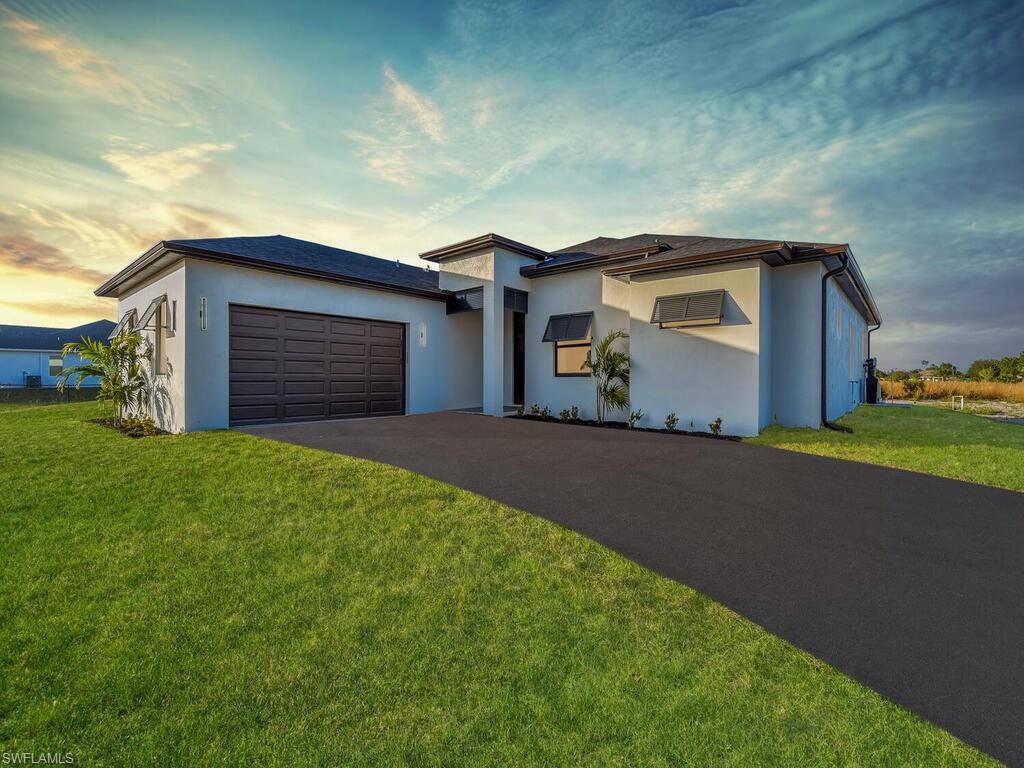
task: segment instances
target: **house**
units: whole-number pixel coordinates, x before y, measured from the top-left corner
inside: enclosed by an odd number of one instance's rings
[[[630,405],[645,412],[641,424],[659,426],[671,411],[678,415],[680,428],[701,428],[721,416],[724,432],[752,436],[771,423],[816,427],[850,410],[863,399],[863,362],[869,354],[868,325],[880,325],[878,308],[848,245],[649,234],[620,238],[601,237],[550,252],[493,233],[421,253],[422,267],[281,236],[161,241],[96,290],[98,296],[118,298],[119,325],[140,328],[153,340],[158,388],[152,408],[161,427],[175,432],[263,422],[385,416],[464,408],[498,416],[534,402],[557,412],[577,404],[584,418],[594,415],[594,387],[582,364],[592,341],[615,329],[627,330],[631,365]]]
[[[39,386],[44,387],[54,387],[64,367],[78,365],[81,361],[77,355],[62,356],[63,344],[79,341],[83,338],[106,339],[116,324],[108,320],[100,320],[71,328],[55,328],[30,326],[0,325],[0,386],[9,387]],[[81,386],[99,386],[99,379],[86,379]]]

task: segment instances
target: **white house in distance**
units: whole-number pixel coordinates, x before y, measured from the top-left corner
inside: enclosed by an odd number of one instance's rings
[[[108,320],[101,320],[71,328],[60,328],[8,325],[0,325],[0,387],[54,387],[63,369],[81,363],[77,355],[62,357],[64,343],[81,341],[82,337],[103,340],[107,338],[115,324]],[[82,386],[94,387],[99,385],[99,379],[89,378],[83,381]]]
[[[492,234],[421,253],[426,264],[418,267],[281,236],[161,241],[99,288],[96,295],[118,298],[119,327],[132,323],[153,339],[160,393],[154,405],[159,426],[174,432],[267,422],[401,415],[455,409],[499,415],[536,403],[557,413],[576,404],[584,418],[594,417],[594,384],[581,366],[591,342],[617,328],[627,331],[631,365],[630,407],[644,410],[642,425],[661,426],[669,412],[677,413],[681,429],[703,429],[720,416],[724,433],[752,436],[769,424],[818,427],[862,402],[869,325],[880,325],[879,312],[848,245],[649,234],[619,239],[602,237],[550,252]]]

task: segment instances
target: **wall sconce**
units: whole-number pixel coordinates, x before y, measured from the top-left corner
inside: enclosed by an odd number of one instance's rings
[[[205,297],[200,299],[199,317],[200,323],[200,329],[204,331],[207,329],[207,301]]]
[[[427,347],[427,325],[424,323],[419,323],[419,346],[423,348]]]

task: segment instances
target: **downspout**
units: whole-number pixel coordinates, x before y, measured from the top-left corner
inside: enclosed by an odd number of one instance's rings
[[[853,433],[852,429],[846,426],[830,422],[827,417],[827,341],[828,329],[827,290],[828,280],[846,272],[849,261],[847,253],[840,254],[841,265],[829,271],[822,277],[821,290],[821,369],[820,376],[821,390],[820,405],[822,426],[832,430]]]
[[[871,334],[880,328],[883,322],[879,319],[876,325],[872,328],[868,329],[867,334],[867,359],[871,359]]]

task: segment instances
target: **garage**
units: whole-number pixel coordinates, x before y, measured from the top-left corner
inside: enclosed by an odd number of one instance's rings
[[[405,413],[405,326],[400,323],[236,305],[229,307],[229,419],[231,426],[276,421],[294,421],[400,415]]]

